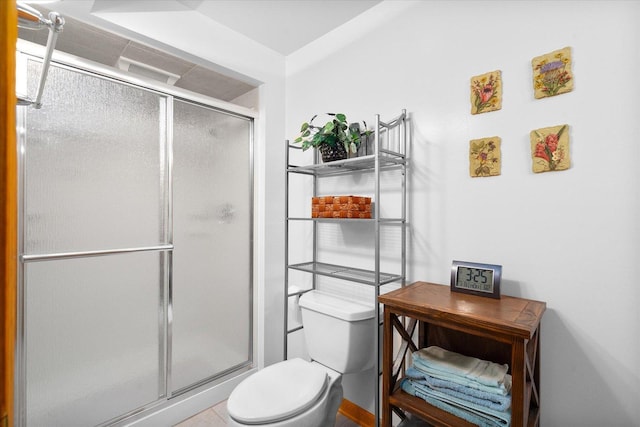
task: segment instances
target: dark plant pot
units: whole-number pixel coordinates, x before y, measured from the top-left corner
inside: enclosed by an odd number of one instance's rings
[[[324,145],[319,146],[320,154],[321,152],[323,162],[329,162],[338,160],[342,160],[347,158],[347,153],[345,147],[341,144],[337,144],[336,146]]]

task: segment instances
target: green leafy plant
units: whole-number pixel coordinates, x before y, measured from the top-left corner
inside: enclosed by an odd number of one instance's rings
[[[313,116],[309,122],[304,122],[301,126],[299,135],[294,141],[294,143],[300,143],[304,151],[312,147],[320,149],[324,146],[335,147],[342,145],[347,153],[356,153],[364,135],[368,135],[371,132],[366,130],[366,123],[363,122],[365,130],[361,132],[359,124],[353,124],[349,125],[345,115],[341,113],[325,113],[332,118],[322,126],[317,126],[312,123],[318,115]]]

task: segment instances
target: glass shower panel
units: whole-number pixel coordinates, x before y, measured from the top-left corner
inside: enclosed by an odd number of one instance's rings
[[[26,385],[26,413],[28,426],[90,426],[99,424],[155,401],[162,396],[164,387],[162,364],[161,301],[161,265],[163,254],[156,252],[133,253],[84,258],[30,262],[25,265],[25,305]]]
[[[161,241],[163,158],[161,148],[164,136],[164,114],[166,99],[152,92],[54,65],[50,68],[41,109],[27,108],[27,115],[25,159],[25,230],[24,253],[29,254],[55,253],[158,245]],[[30,59],[28,66],[28,81],[33,93],[38,83],[41,64]]]
[[[173,239],[175,248],[173,254],[172,305],[173,316],[172,335],[171,391],[176,392],[251,361],[251,209],[252,203],[251,160],[251,121],[187,102],[175,101],[174,106],[173,174]]]

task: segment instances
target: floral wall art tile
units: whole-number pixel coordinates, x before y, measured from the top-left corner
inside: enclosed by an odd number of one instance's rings
[[[574,79],[571,69],[572,60],[570,46],[565,48],[533,58],[532,62],[533,72],[534,95],[536,99],[558,95],[563,93],[570,92],[573,88]]]
[[[530,134],[530,139],[533,165],[532,168],[534,173],[564,170],[570,168],[569,133],[569,125],[565,124],[534,130]]]
[[[487,177],[500,175],[501,171],[501,151],[500,149],[501,141],[500,137],[495,136],[493,137],[470,140],[469,161],[469,169],[471,177]]]
[[[501,70],[495,71],[472,77],[471,80],[471,92],[470,96],[471,104],[471,114],[477,114],[489,112],[501,109],[502,97],[502,91]]]

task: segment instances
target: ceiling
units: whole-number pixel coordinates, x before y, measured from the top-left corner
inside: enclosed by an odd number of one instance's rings
[[[196,11],[212,21],[231,29],[285,56],[290,54],[307,44],[349,21],[382,1],[383,0],[154,0],[85,0],[92,1],[91,11],[95,14],[114,14],[123,13]],[[58,3],[70,2],[75,0],[58,0]]]
[[[154,0],[94,0],[91,8],[92,12],[142,12],[191,10],[202,14],[214,24],[223,25],[284,56],[288,55],[319,38],[381,2],[383,0]],[[56,49],[106,65],[167,82],[176,86],[229,102],[253,89],[254,85],[223,74],[212,69],[101,29],[67,15],[62,15],[65,19],[64,30],[57,40]],[[46,45],[47,32],[19,29],[19,38]],[[60,0],[41,5],[25,0],[47,17],[49,10],[56,10],[56,3],[70,2],[75,0]]]
[[[267,47],[286,56],[354,18],[382,1],[381,0],[195,0],[183,0],[179,2],[187,5],[211,19],[238,32]]]

